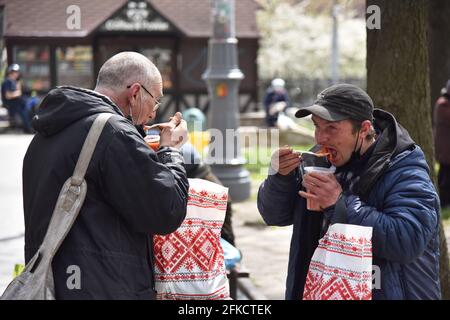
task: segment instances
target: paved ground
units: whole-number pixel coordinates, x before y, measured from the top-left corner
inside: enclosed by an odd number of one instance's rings
[[[22,173],[22,163],[27,147],[33,136],[17,133],[19,134],[0,134],[0,294],[12,278],[14,264],[19,263],[23,263],[23,251],[24,243],[23,236],[24,228],[22,202],[22,189],[21,185]]]
[[[234,215],[233,220],[234,229],[236,236],[236,244],[243,254],[243,264],[250,272],[250,278],[254,286],[258,289],[269,299],[279,300],[284,299],[285,284],[287,271],[287,266],[291,233],[292,233],[292,227],[269,227],[265,225],[257,210],[255,201],[233,204]]]

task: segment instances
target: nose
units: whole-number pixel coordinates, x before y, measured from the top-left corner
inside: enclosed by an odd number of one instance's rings
[[[152,110],[152,111],[149,116],[149,119],[153,119],[156,118],[156,110]]]
[[[327,145],[326,144],[328,140],[328,135],[322,130],[316,129],[315,132],[315,136],[317,144],[323,145]]]

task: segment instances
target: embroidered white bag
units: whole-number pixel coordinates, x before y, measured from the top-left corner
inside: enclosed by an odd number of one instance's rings
[[[155,284],[158,300],[216,300],[229,299],[230,295],[224,260],[224,254],[220,242],[220,235],[225,216],[228,196],[228,188],[205,180],[197,179],[189,179],[190,186],[186,217],[181,226],[173,233],[163,236],[154,236]]]
[[[335,223],[330,226],[324,237],[320,239],[319,244],[313,255],[309,268],[303,294],[303,300],[371,300],[372,296],[372,227],[367,227],[347,224]]]

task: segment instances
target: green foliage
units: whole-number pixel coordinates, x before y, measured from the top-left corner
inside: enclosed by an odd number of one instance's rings
[[[449,220],[445,223],[450,224],[450,208],[446,207],[448,208],[442,208],[441,211],[441,219],[444,220]]]

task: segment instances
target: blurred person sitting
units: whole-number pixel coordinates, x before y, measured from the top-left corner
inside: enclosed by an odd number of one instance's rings
[[[264,104],[266,116],[266,125],[269,127],[276,127],[278,119],[280,112],[284,112],[289,106],[289,97],[287,92],[285,88],[285,81],[280,78],[276,78],[272,80],[271,85],[267,90],[264,99]]]
[[[12,64],[8,67],[6,76],[1,88],[3,105],[4,104],[8,110],[9,118],[11,127],[16,127],[15,119],[16,113],[20,116],[23,125],[23,129],[25,133],[32,133],[29,115],[27,111],[26,101],[23,97],[22,87],[22,83],[20,81],[20,66],[17,64]]]

